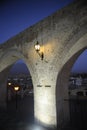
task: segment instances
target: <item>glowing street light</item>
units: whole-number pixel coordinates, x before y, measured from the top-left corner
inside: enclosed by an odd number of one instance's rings
[[[18,92],[20,87],[18,86],[14,86],[14,89],[16,93],[16,111],[17,109],[17,92]]]
[[[8,101],[10,96],[8,92],[10,91],[8,91],[10,86],[13,84],[10,82],[8,82],[7,85],[7,96],[6,94],[7,98],[6,97],[7,105],[7,109],[8,107]]]
[[[14,86],[14,90],[17,92],[19,90],[19,86]]]
[[[13,84],[10,82],[7,84],[10,86]]]

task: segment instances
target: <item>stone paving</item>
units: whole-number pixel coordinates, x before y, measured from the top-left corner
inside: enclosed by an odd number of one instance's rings
[[[16,103],[15,99],[13,102],[8,102],[8,106],[6,110],[0,110],[0,130],[27,130],[27,128],[24,128],[30,126],[32,123],[33,125],[34,120],[33,109],[33,97],[26,97],[26,98],[18,100],[17,105],[17,109],[16,107]]]
[[[17,109],[16,106],[16,102],[15,100],[11,102],[8,102],[8,106],[6,110],[1,110],[0,108],[0,130],[48,130],[48,129],[37,125],[36,123],[35,125],[34,118],[34,112],[33,97],[31,96],[27,97],[23,98],[25,99],[18,99],[17,105]],[[78,130],[74,128],[72,128],[68,126],[69,127],[67,127],[63,129],[60,130]],[[50,128],[49,130],[51,130]],[[58,130],[57,128],[56,130]]]
[[[43,127],[36,124],[35,125],[34,118],[34,108],[33,97],[31,96],[27,96],[29,97],[25,97],[24,99],[18,99],[17,102],[17,109],[16,106],[16,100],[11,101],[13,102],[8,102],[7,109],[5,110],[0,109],[0,130],[48,130],[48,129]]]

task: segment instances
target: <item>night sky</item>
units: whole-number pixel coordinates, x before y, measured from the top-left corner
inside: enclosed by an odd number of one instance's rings
[[[1,44],[13,36],[14,36],[25,29],[34,24],[38,22],[46,17],[50,15],[56,11],[70,3],[75,0],[0,0],[0,42]],[[79,58],[76,62],[74,66],[72,71],[77,72],[87,72],[87,54],[87,49]],[[24,64],[20,64],[23,65],[24,67]]]

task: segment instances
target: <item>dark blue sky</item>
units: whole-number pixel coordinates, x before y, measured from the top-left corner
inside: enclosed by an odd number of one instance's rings
[[[51,14],[57,10],[68,4],[74,0],[1,0],[0,5],[0,43],[2,43],[13,36],[20,32],[31,25],[32,25]]]
[[[9,39],[10,38],[15,35],[32,25],[36,23],[42,19],[43,19],[49,15],[50,15],[59,9],[65,6],[75,0],[0,0],[0,43],[2,43]],[[84,71],[84,67],[86,72],[87,72],[87,67],[86,69],[87,64],[86,60],[87,52],[86,50],[81,57],[77,62],[74,68],[72,69],[75,71]],[[79,62],[81,66],[81,67],[78,66]]]

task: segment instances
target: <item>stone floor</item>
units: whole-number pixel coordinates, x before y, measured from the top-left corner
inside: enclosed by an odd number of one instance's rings
[[[16,100],[15,100],[12,102],[8,102],[8,105],[6,110],[0,110],[0,130],[28,130],[28,128],[28,127],[34,123],[34,114],[33,109],[34,111],[33,106],[33,97],[29,96],[30,97],[26,97],[22,100],[23,99],[18,99],[17,102],[17,109],[16,106]],[[30,130],[30,127],[29,129]]]
[[[48,130],[48,129],[43,127],[36,124],[35,125],[34,118],[34,105],[33,96],[28,96],[23,99],[19,99],[18,97],[17,102],[17,107],[16,104],[16,100],[15,98],[12,102],[8,102],[7,109],[5,110],[0,109],[0,130]]]
[[[17,102],[17,108],[16,105],[16,100],[12,101],[13,102],[8,102],[8,105],[6,110],[1,110],[0,108],[0,130],[48,130],[48,129],[37,125],[36,123],[35,125],[34,118],[34,108],[33,97],[31,96],[27,96],[29,97],[25,97],[24,99],[18,99]],[[72,127],[72,128],[68,126],[68,127],[61,129],[62,130],[78,130],[76,129]],[[50,128],[49,130],[51,130]],[[58,130],[57,128],[56,130]]]

